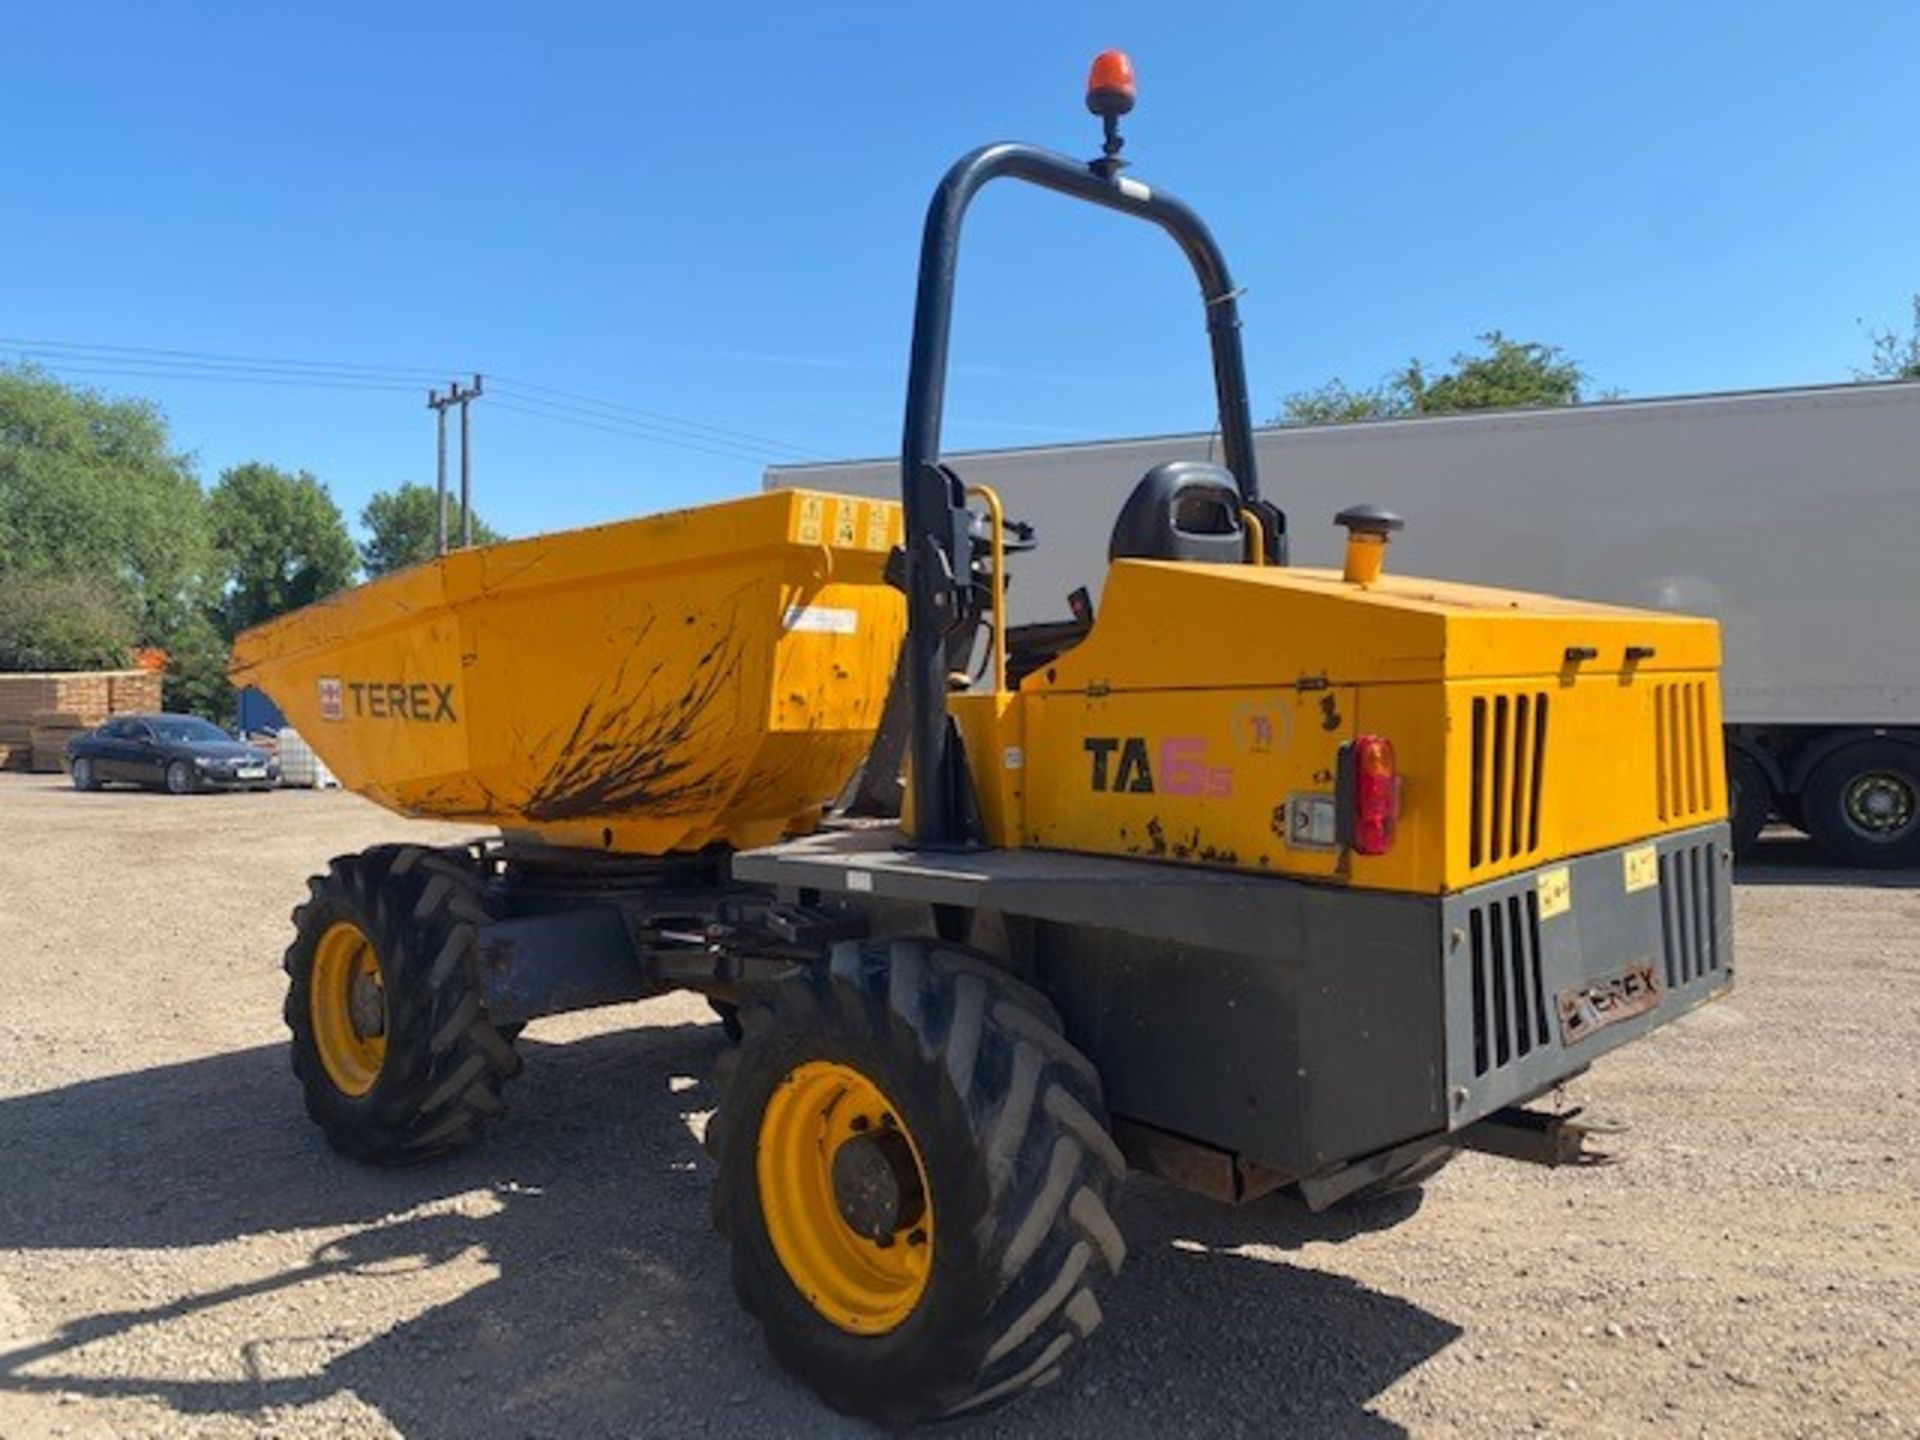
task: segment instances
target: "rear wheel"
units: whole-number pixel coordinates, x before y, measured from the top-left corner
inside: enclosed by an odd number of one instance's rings
[[[1727,759],[1731,794],[1730,818],[1733,852],[1738,859],[1751,853],[1773,811],[1775,802],[1772,787],[1761,765],[1751,756],[1743,751],[1731,750]]]
[[[774,1357],[838,1409],[892,1425],[975,1411],[1050,1382],[1102,1317],[1096,1291],[1120,1267],[1126,1249],[1110,1214],[1125,1164],[1107,1131],[1096,1071],[1065,1039],[1046,1000],[972,953],[924,940],[841,943],[822,966],[771,985],[740,1011],[744,1034],[717,1113],[715,1220],[730,1245],[733,1282],[742,1304],[760,1319]]]
[[[1809,832],[1833,858],[1852,865],[1889,868],[1920,865],[1920,748],[1884,738],[1853,743],[1818,763],[1802,791],[1805,815]]]
[[[72,762],[70,779],[75,789],[82,791],[92,791],[98,789],[99,783],[92,759],[85,757],[78,757]]]
[[[509,1039],[488,1021],[482,1005],[475,944],[476,927],[489,918],[484,885],[461,854],[390,845],[332,861],[327,873],[309,881],[311,898],[294,912],[296,936],[285,957],[289,986],[284,1015],[292,1036],[292,1067],[305,1092],[307,1110],[336,1150],[379,1164],[421,1160],[466,1144],[502,1109],[501,1090],[521,1067]]]

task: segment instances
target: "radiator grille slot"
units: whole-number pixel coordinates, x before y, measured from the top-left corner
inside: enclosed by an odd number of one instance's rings
[[[1719,901],[1714,879],[1719,860],[1717,844],[1708,842],[1668,851],[1660,856],[1661,921],[1666,985],[1671,989],[1688,984],[1720,971],[1723,961],[1719,947]]]
[[[1473,698],[1471,733],[1471,796],[1469,864],[1476,867],[1533,855],[1540,847],[1540,814],[1548,728],[1549,698],[1543,691]]]
[[[1474,907],[1469,917],[1472,1004],[1473,1064],[1476,1077],[1508,1065],[1549,1042],[1547,999],[1544,991],[1537,892],[1531,889]]]
[[[1654,686],[1657,813],[1663,823],[1716,812],[1708,724],[1709,707],[1706,681],[1663,682]]]

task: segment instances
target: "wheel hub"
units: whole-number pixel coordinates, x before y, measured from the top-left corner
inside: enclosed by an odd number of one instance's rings
[[[833,1158],[832,1175],[835,1200],[842,1218],[855,1233],[883,1248],[893,1245],[897,1233],[915,1225],[925,1212],[925,1203],[915,1159],[907,1142],[891,1124],[883,1123],[881,1128],[860,1133],[839,1146]]]
[[[353,922],[341,919],[327,928],[315,945],[308,976],[309,1016],[315,1050],[329,1081],[344,1095],[357,1099],[372,1091],[384,1063],[386,1022],[383,984],[377,955],[369,937]]]
[[[353,976],[348,993],[348,1013],[355,1034],[362,1039],[385,1035],[384,995],[376,975],[360,972]]]
[[[761,1115],[755,1149],[755,1167],[762,1221],[777,1258],[793,1286],[819,1313],[848,1334],[875,1335],[894,1330],[912,1314],[925,1292],[932,1269],[935,1217],[923,1154],[896,1104],[873,1080],[852,1065],[816,1059],[796,1066],[774,1088]]]
[[[1848,788],[1844,801],[1847,818],[1857,829],[1876,838],[1885,838],[1905,831],[1914,823],[1917,807],[1914,789],[1902,776],[1881,772],[1860,776]]]

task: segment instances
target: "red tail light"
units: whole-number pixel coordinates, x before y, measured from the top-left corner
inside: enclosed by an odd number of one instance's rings
[[[1395,840],[1399,810],[1400,786],[1392,743],[1383,736],[1362,734],[1353,741],[1353,788],[1352,843],[1355,851],[1364,855],[1383,855],[1391,849]]]

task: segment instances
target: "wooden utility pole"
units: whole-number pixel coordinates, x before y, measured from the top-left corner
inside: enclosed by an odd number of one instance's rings
[[[450,381],[445,395],[429,390],[428,405],[437,416],[436,553],[444,555],[448,549],[446,451],[446,409],[458,404],[460,413],[460,477],[461,545],[468,548],[473,544],[472,520],[470,428],[468,404],[483,393],[483,377],[475,372],[471,387],[463,387],[459,381]]]
[[[445,555],[447,548],[446,500],[447,496],[446,460],[447,456],[445,411],[450,399],[444,400],[434,391],[430,389],[427,401],[428,407],[436,412],[436,478],[435,555]]]

